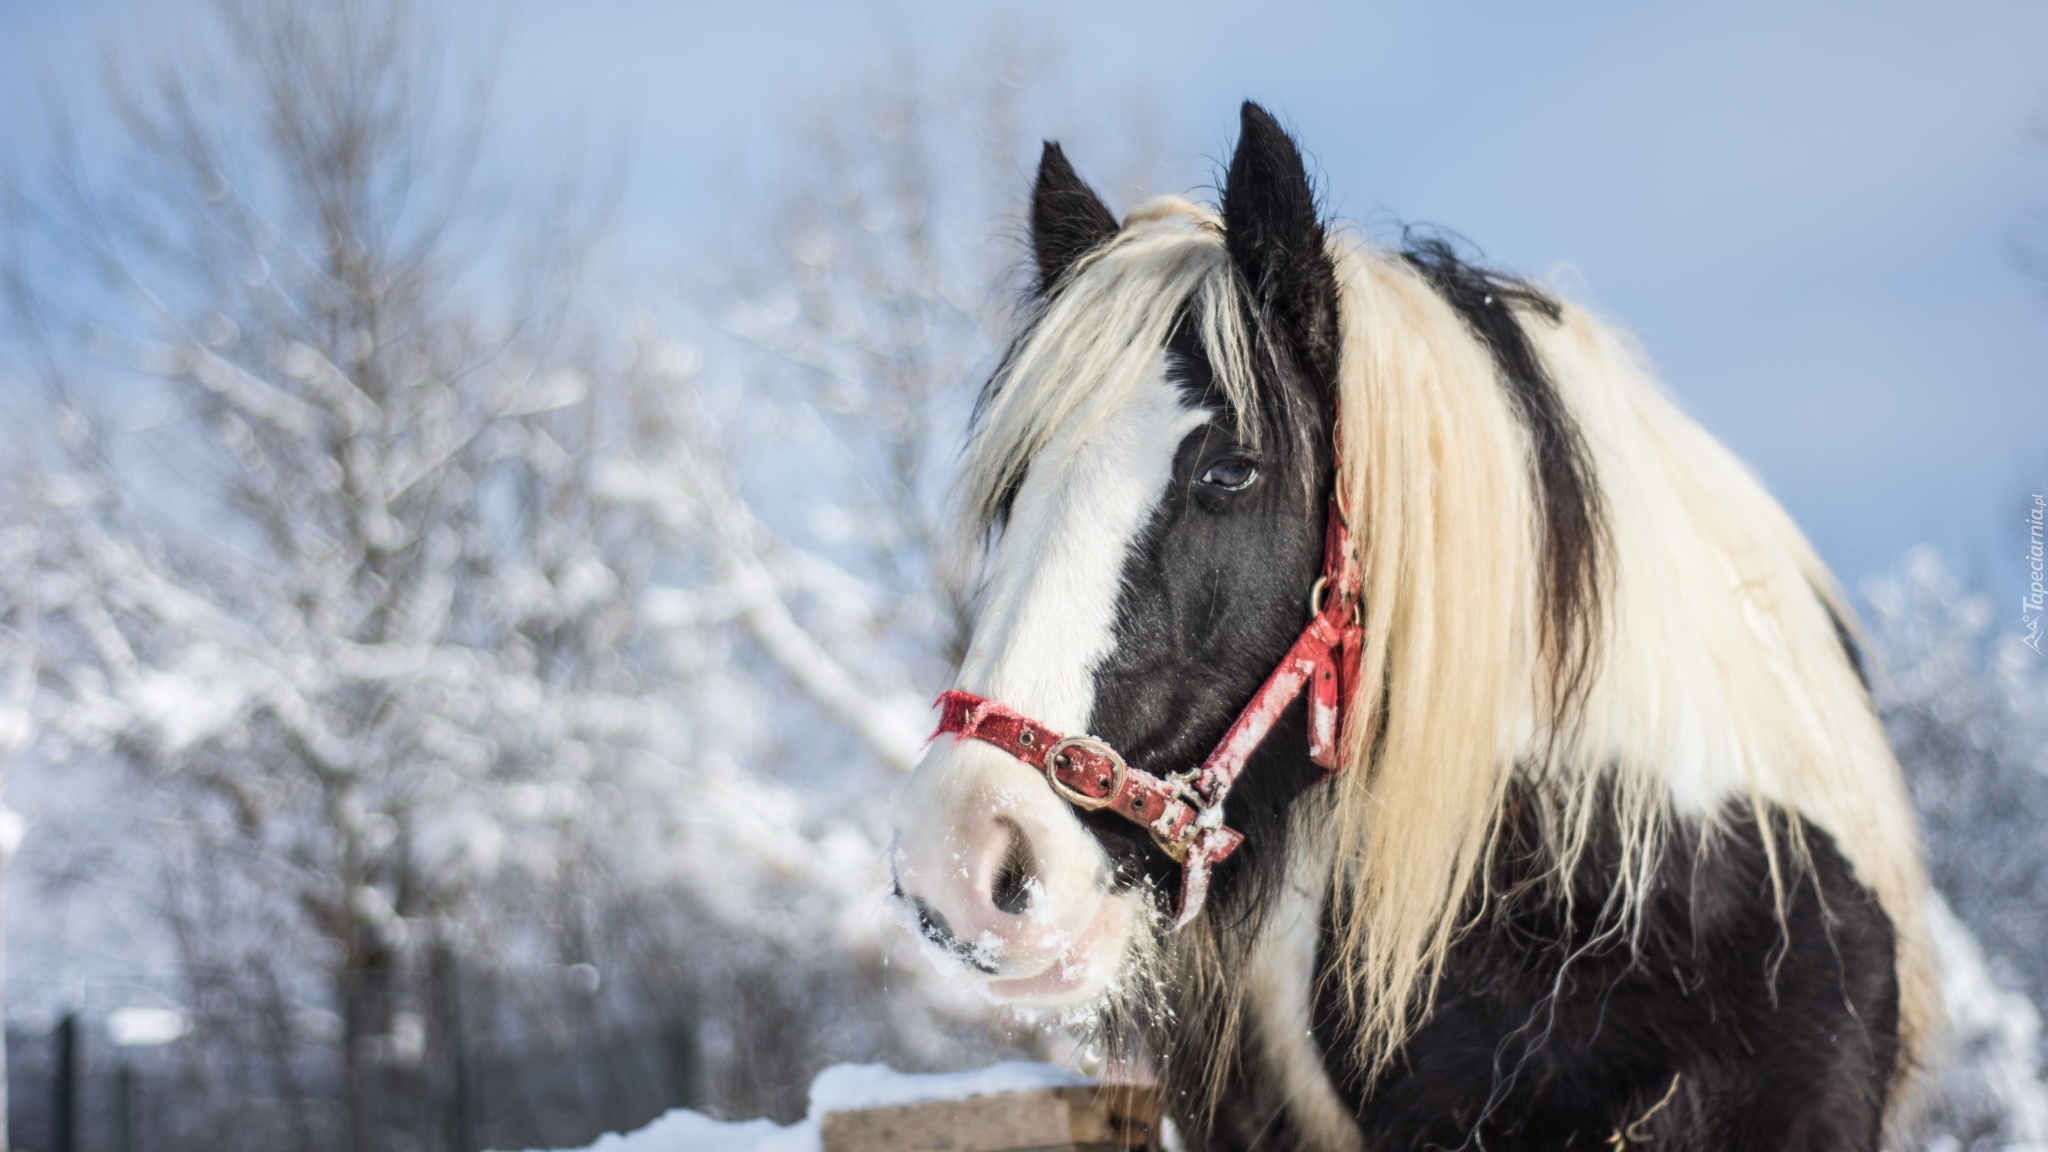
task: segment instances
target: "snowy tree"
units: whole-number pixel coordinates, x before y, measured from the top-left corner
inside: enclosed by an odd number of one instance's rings
[[[481,106],[441,99],[465,84],[440,70],[447,42],[403,0],[324,5],[251,0],[219,4],[212,29],[118,73],[124,165],[109,178],[59,139],[45,182],[17,190],[12,303],[41,355],[50,437],[47,468],[32,488],[32,544],[9,552],[11,636],[35,635],[42,727],[72,748],[118,755],[169,805],[149,823],[190,1007],[224,1070],[264,1052],[270,1077],[292,1078],[308,1012],[333,1007],[348,1145],[392,1147],[386,1122],[411,1127],[391,1083],[423,1063],[434,1013],[429,954],[498,923],[473,908],[508,862],[545,888],[630,817],[686,815],[658,805],[710,759],[735,753],[695,725],[696,694],[649,693],[648,669],[677,674],[676,644],[645,660],[634,619],[654,567],[687,570],[687,550],[653,550],[625,516],[607,514],[591,484],[601,443],[620,434],[575,324],[576,280],[599,215],[561,185],[523,216],[480,194]],[[220,1096],[286,1100],[282,1113],[241,1112],[233,1133],[255,1146],[325,1140],[291,1084],[233,1084]],[[136,409],[154,412],[155,434],[135,433]],[[727,767],[728,787],[748,790],[746,770]]]
[[[1866,592],[1877,616],[1885,672],[1876,685],[1895,749],[1905,766],[1926,831],[1932,874],[1962,920],[1976,928],[1988,953],[2005,958],[2006,978],[2039,1002],[2048,1000],[2048,907],[2037,897],[2048,885],[2048,842],[2040,833],[2048,823],[2048,670],[2000,620],[1987,596],[1969,593],[1940,554],[1925,546],[1909,554],[1890,575],[1870,582]]]
[[[2048,882],[2048,759],[2048,671],[2010,630],[2000,635],[1989,598],[1969,592],[1937,551],[1924,546],[1908,554],[1893,571],[1867,584],[1882,658],[1875,689],[1923,823],[1932,879],[1944,895],[1932,917],[1953,1031],[1932,1123],[1937,1134],[1961,1147],[2048,1143],[2048,1087],[2043,1084],[2040,1005],[2048,994],[2048,912],[2039,896]]]
[[[37,597],[53,728],[81,747],[109,747],[158,782],[176,783],[189,867],[175,870],[188,974],[255,971],[283,999],[298,963],[324,969],[342,1020],[339,1044],[352,1146],[374,1144],[372,1064],[416,1059],[422,1039],[410,932],[459,906],[526,790],[604,770],[576,748],[659,725],[612,669],[626,633],[620,582],[577,466],[589,383],[557,356],[559,297],[580,253],[574,218],[499,317],[459,306],[465,258],[479,121],[437,122],[430,93],[445,82],[413,13],[398,2],[370,5],[222,4],[218,39],[127,71],[120,108],[133,166],[107,194],[79,167],[59,166],[53,195],[21,204],[47,248],[16,269],[17,305],[45,334],[61,463],[47,481]],[[154,461],[128,458],[114,420],[137,394],[161,403],[179,427]],[[102,278],[85,286],[55,282],[67,258],[97,264]],[[238,1009],[254,990],[237,985],[216,999]],[[246,936],[227,931],[230,912],[257,919]]]

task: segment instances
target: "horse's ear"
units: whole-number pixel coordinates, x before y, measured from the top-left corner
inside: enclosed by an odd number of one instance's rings
[[[1079,177],[1057,143],[1046,141],[1034,188],[1031,212],[1031,237],[1039,275],[1040,294],[1049,294],[1063,275],[1081,258],[1116,234],[1120,227],[1116,218],[1092,189]]]
[[[1336,277],[1304,162],[1295,142],[1269,113],[1249,100],[1241,108],[1241,134],[1228,171],[1222,206],[1227,250],[1250,292],[1254,309],[1273,323],[1300,367],[1311,374],[1318,387],[1332,387],[1336,377],[1339,344]]]

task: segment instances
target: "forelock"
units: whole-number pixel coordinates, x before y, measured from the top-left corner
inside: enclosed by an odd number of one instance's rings
[[[1215,213],[1179,197],[1162,197],[1133,208],[1115,238],[1088,254],[1027,320],[979,399],[968,453],[965,502],[970,531],[981,536],[998,525],[1032,461],[1055,434],[1066,430],[1085,441],[1090,427],[1116,417],[1143,383],[1183,313],[1193,324],[1226,407],[1247,433],[1256,436],[1259,418],[1239,291]]]

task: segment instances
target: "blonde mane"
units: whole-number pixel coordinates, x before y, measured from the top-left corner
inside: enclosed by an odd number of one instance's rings
[[[1675,406],[1628,338],[1569,303],[1555,321],[1523,311],[1517,316],[1583,440],[1607,535],[1586,668],[1578,691],[1556,692],[1561,658],[1542,628],[1543,526],[1529,438],[1486,346],[1420,272],[1397,254],[1342,234],[1329,242],[1339,287],[1339,493],[1365,568],[1366,653],[1343,735],[1347,768],[1334,782],[1334,919],[1342,1000],[1356,1025],[1358,1066],[1377,1074],[1430,1010],[1445,960],[1481,893],[1512,783],[1536,799],[1556,875],[1569,875],[1597,826],[1617,824],[1622,855],[1615,900],[1600,919],[1610,933],[1633,932],[1673,816],[1704,821],[1701,852],[1712,851],[1725,798],[1754,804],[1782,909],[1789,877],[1808,864],[1801,837],[1771,834],[1770,813],[1798,814],[1828,835],[1895,926],[1903,1072],[1914,1065],[1939,1017],[1913,811],[1870,698],[1843,653],[1836,623],[1852,616],[1814,550],[1750,471]],[[967,501],[977,532],[986,531],[1053,430],[1108,414],[1152,365],[1184,303],[1190,305],[1221,388],[1240,422],[1257,420],[1247,336],[1218,217],[1186,200],[1162,199],[1133,212],[1120,233],[1074,268],[1008,357],[985,402],[970,454]]]

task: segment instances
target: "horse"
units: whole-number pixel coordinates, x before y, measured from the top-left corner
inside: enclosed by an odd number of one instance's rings
[[[1045,145],[1028,211],[1036,281],[975,411],[964,463],[964,528],[988,549],[987,579],[955,688],[939,698],[939,730],[898,798],[893,901],[932,959],[1006,1002],[1136,1040],[1190,1149],[1875,1149],[1896,1130],[1939,1020],[1915,817],[1869,693],[1851,610],[1823,563],[1756,476],[1667,396],[1631,338],[1549,288],[1481,266],[1439,235],[1383,245],[1324,218],[1295,138],[1249,101],[1216,208],[1166,196],[1115,217],[1052,141]]]

